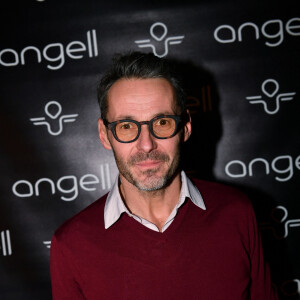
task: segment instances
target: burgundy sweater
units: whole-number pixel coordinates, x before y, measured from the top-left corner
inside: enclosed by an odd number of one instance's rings
[[[152,231],[124,213],[117,222],[107,229],[104,228],[104,208],[106,196],[101,198],[61,226],[53,237],[51,247],[51,273],[53,296],[54,300],[68,299],[72,300],[81,299],[159,299],[245,300],[243,299],[260,300],[278,299],[272,292],[269,271],[264,265],[261,241],[257,228],[255,216],[250,201],[241,193],[229,187],[214,183],[193,180],[203,197],[207,210],[200,209],[188,199],[180,209],[172,224],[164,233]]]

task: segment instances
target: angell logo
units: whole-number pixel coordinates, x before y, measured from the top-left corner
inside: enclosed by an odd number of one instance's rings
[[[59,192],[63,194],[59,198],[64,201],[73,201],[78,197],[80,189],[87,191],[94,191],[99,188],[99,183],[102,190],[110,189],[111,185],[111,180],[109,164],[106,163],[99,166],[100,176],[96,176],[95,174],[85,174],[79,178],[73,175],[69,175],[63,176],[55,180],[48,178],[40,178],[33,183],[27,180],[23,179],[19,180],[13,184],[12,189],[13,194],[18,197],[22,198],[26,198],[35,196],[38,197],[42,189],[41,186],[47,187],[47,193],[53,195]]]
[[[228,43],[242,42],[246,35],[246,40],[249,36],[258,40],[262,37],[267,39],[265,45],[269,47],[276,47],[283,43],[286,34],[293,36],[300,36],[300,18],[296,17],[289,20],[284,24],[282,20],[278,19],[269,20],[262,24],[261,28],[252,22],[246,22],[242,24],[237,28],[227,24],[224,24],[217,27],[214,32],[214,37],[216,41],[223,44]]]
[[[259,157],[252,159],[249,163],[245,163],[240,160],[233,160],[227,163],[225,167],[225,172],[229,177],[234,178],[251,177],[257,175],[262,176],[263,174],[268,175],[273,171],[277,176],[275,176],[275,180],[281,182],[285,182],[290,180],[294,175],[295,170],[300,170],[300,154],[294,160],[293,157],[289,155],[282,155],[276,157],[270,162],[264,158]]]
[[[10,231],[8,230],[4,230],[6,231],[1,231],[0,236],[1,236],[1,240],[0,249],[2,249],[2,255],[4,256],[8,256],[12,255],[12,248],[11,244]]]
[[[167,55],[169,50],[169,45],[172,45],[181,44],[184,37],[184,35],[177,36],[167,37],[168,30],[166,25],[164,23],[160,22],[155,22],[150,28],[150,34],[154,41],[163,43],[163,46],[164,50],[162,53],[158,53],[158,52],[153,42],[152,41],[152,44],[150,39],[138,40],[135,41],[139,48],[151,48],[154,55],[161,58]],[[157,31],[161,31],[162,32],[157,32]]]
[[[35,57],[37,62],[40,63],[42,62],[42,58],[46,60],[50,64],[47,64],[47,68],[51,70],[57,70],[63,67],[65,63],[65,58],[66,56],[72,59],[78,60],[83,58],[86,51],[87,51],[90,58],[98,56],[98,48],[97,43],[96,30],[93,29],[92,31],[87,31],[86,36],[86,43],[79,41],[73,41],[69,43],[65,46],[61,43],[57,42],[53,43],[47,45],[41,50],[35,46],[27,46],[18,53],[15,49],[8,48],[0,50],[0,66],[9,67],[14,67],[20,65],[26,65],[26,60],[28,55]]]
[[[280,103],[283,101],[288,101],[293,100],[293,96],[297,93],[293,92],[283,93],[278,93],[279,89],[279,85],[277,81],[273,79],[266,79],[262,84],[261,88],[263,95],[254,96],[250,96],[246,97],[250,104],[261,104],[263,107],[264,111],[268,114],[275,114],[279,111],[280,107]]]
[[[187,101],[186,105],[189,110],[190,114],[194,114],[201,111],[205,113],[208,112],[212,112],[213,110],[213,101],[211,93],[211,87],[210,85],[206,85],[201,87],[201,96],[193,96],[191,95],[187,96]]]

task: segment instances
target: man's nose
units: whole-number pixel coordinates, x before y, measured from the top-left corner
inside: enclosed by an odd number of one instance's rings
[[[142,151],[146,153],[150,152],[155,149],[156,149],[157,145],[155,139],[155,137],[150,133],[149,126],[143,124],[141,127],[141,130],[140,135],[137,141],[137,148]]]

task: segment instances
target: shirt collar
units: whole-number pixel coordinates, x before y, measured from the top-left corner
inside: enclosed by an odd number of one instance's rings
[[[129,215],[132,215],[127,208],[121,198],[119,188],[119,175],[115,181],[110,192],[107,197],[104,210],[104,216],[105,230],[111,226],[120,218],[121,214],[125,212]],[[190,180],[186,175],[184,171],[181,171],[181,177],[182,185],[178,204],[177,205],[177,209],[182,206],[186,199],[187,198],[191,199],[192,202],[198,207],[206,211],[206,208],[202,196],[197,188]]]

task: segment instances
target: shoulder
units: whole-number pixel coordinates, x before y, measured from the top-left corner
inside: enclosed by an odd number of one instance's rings
[[[234,187],[221,183],[213,182],[192,178],[191,180],[198,189],[203,198],[207,210],[212,209],[226,209],[238,213],[241,211],[247,211],[252,210],[252,204],[250,200],[245,193],[238,189]]]
[[[195,178],[191,178],[191,180],[199,190],[199,191],[208,195],[215,195],[213,196],[221,195],[227,197],[244,197],[245,195],[243,192],[236,188],[226,184],[215,182],[197,179]]]
[[[257,230],[257,223],[251,200],[243,192],[236,188],[228,185],[214,182],[210,182],[196,179],[192,179],[193,182],[199,190],[205,204],[206,210],[203,214],[203,222],[204,220],[208,232],[214,232],[215,237],[220,233],[225,237],[230,238],[231,241],[237,241],[241,240],[246,249],[249,249],[250,245],[250,236],[254,237]]]
[[[57,241],[62,240],[75,239],[79,236],[88,232],[94,228],[104,228],[104,210],[105,202],[108,194],[106,194],[91,204],[71,218],[64,222],[55,232],[54,236]]]

